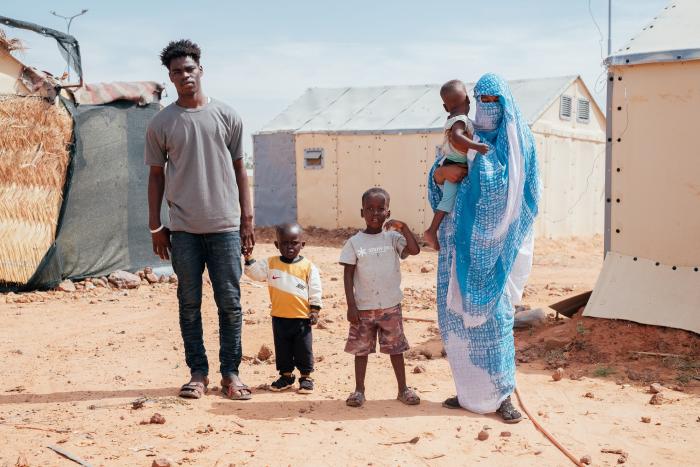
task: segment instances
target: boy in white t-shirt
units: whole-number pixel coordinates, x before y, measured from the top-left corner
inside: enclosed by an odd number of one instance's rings
[[[407,388],[403,353],[410,348],[403,331],[401,308],[403,294],[401,288],[400,260],[421,252],[416,238],[405,223],[395,220],[385,221],[390,215],[389,207],[390,196],[383,188],[372,188],[363,193],[361,215],[366,223],[366,228],[349,239],[344,246],[339,261],[344,267],[344,284],[348,308],[347,319],[351,323],[345,351],[355,355],[355,371],[356,385],[355,390],[346,401],[347,406],[361,407],[365,400],[365,376],[369,354],[376,351],[377,334],[379,336],[380,352],[389,354],[398,384],[398,400],[408,405],[420,404],[420,399],[413,389]]]

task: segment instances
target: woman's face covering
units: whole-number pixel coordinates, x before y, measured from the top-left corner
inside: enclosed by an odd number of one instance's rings
[[[484,102],[480,99],[476,99],[476,108],[474,124],[477,129],[487,131],[493,131],[499,127],[503,117],[503,108],[500,101]]]

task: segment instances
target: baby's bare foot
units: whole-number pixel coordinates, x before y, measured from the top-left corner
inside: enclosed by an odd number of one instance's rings
[[[440,249],[439,241],[438,240],[437,233],[429,229],[424,232],[423,237],[424,241],[432,248],[437,251],[441,250]]]

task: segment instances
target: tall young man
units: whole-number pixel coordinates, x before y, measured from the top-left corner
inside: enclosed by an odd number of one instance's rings
[[[241,120],[234,110],[222,102],[207,97],[200,86],[204,70],[200,63],[201,49],[188,39],[170,42],[162,51],[160,57],[177,92],[178,99],[158,113],[149,124],[146,137],[145,162],[150,168],[148,187],[149,219],[154,253],[163,259],[172,258],[172,265],[179,279],[178,286],[179,318],[186,359],[192,379],[182,387],[179,396],[189,398],[200,398],[207,390],[209,369],[203,338],[201,311],[203,270],[206,266],[210,277],[218,310],[220,334],[220,364],[222,392],[230,398],[240,400],[250,399],[251,391],[239,378],[238,371],[241,358],[241,333],[242,317],[240,299],[241,254],[250,254],[254,246],[253,219],[248,181],[243,159]],[[169,226],[162,225],[160,211],[163,195],[168,203],[170,215]]]

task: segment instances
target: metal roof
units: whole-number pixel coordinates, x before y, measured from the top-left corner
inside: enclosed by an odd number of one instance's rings
[[[629,65],[647,63],[696,60],[700,59],[700,0],[674,0],[669,3],[659,14],[622,48],[605,60],[607,65]]]
[[[414,131],[441,131],[445,120],[445,114],[439,94],[440,84],[371,87],[310,88],[284,111],[261,129],[258,134],[270,133],[283,131],[300,133],[317,132],[391,132]],[[534,123],[549,106],[579,77],[574,75],[570,76],[508,81],[514,96],[528,124]],[[474,83],[467,83],[468,90],[471,96]]]

